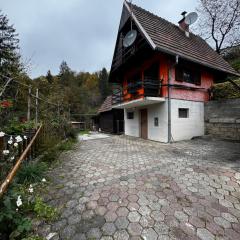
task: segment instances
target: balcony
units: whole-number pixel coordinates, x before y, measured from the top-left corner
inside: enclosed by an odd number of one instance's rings
[[[165,101],[165,99],[161,97],[161,80],[147,79],[142,80],[144,81],[141,80],[130,83],[126,86],[122,88],[117,88],[113,89],[112,100],[112,104],[114,108],[126,108],[137,107],[141,106],[148,105]]]

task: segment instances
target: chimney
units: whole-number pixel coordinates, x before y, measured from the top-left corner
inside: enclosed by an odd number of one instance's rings
[[[179,24],[180,30],[181,28],[184,32],[185,30],[186,36],[188,32],[189,34],[189,25],[185,23],[185,17],[187,13],[186,11],[185,11],[180,14],[184,17],[178,22]]]

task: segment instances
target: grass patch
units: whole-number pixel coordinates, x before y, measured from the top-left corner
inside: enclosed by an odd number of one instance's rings
[[[69,151],[73,149],[73,146],[76,142],[76,140],[72,139],[70,139],[66,141],[59,144],[57,148],[57,150],[62,151]]]
[[[25,163],[20,169],[17,175],[17,180],[18,184],[34,183],[39,182],[41,181],[44,175],[44,173],[48,168],[47,164],[42,162],[38,163]]]
[[[90,131],[88,130],[82,130],[82,132],[81,130],[79,134],[81,134],[79,135],[89,134]]]

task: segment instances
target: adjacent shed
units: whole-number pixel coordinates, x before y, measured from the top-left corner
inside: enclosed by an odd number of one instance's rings
[[[123,109],[113,109],[112,106],[112,96],[108,96],[105,100],[104,102],[99,109],[97,118],[95,118],[95,122],[96,122],[99,129],[101,129],[101,131],[114,134],[120,134],[124,132],[124,113]]]

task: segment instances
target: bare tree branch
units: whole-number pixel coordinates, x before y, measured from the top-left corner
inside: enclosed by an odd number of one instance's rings
[[[220,54],[221,49],[231,46],[236,45],[240,43],[240,0],[199,0],[199,6],[197,10],[199,14],[199,19],[197,29],[195,28],[197,33],[209,42],[210,45],[214,46],[215,50]]]

